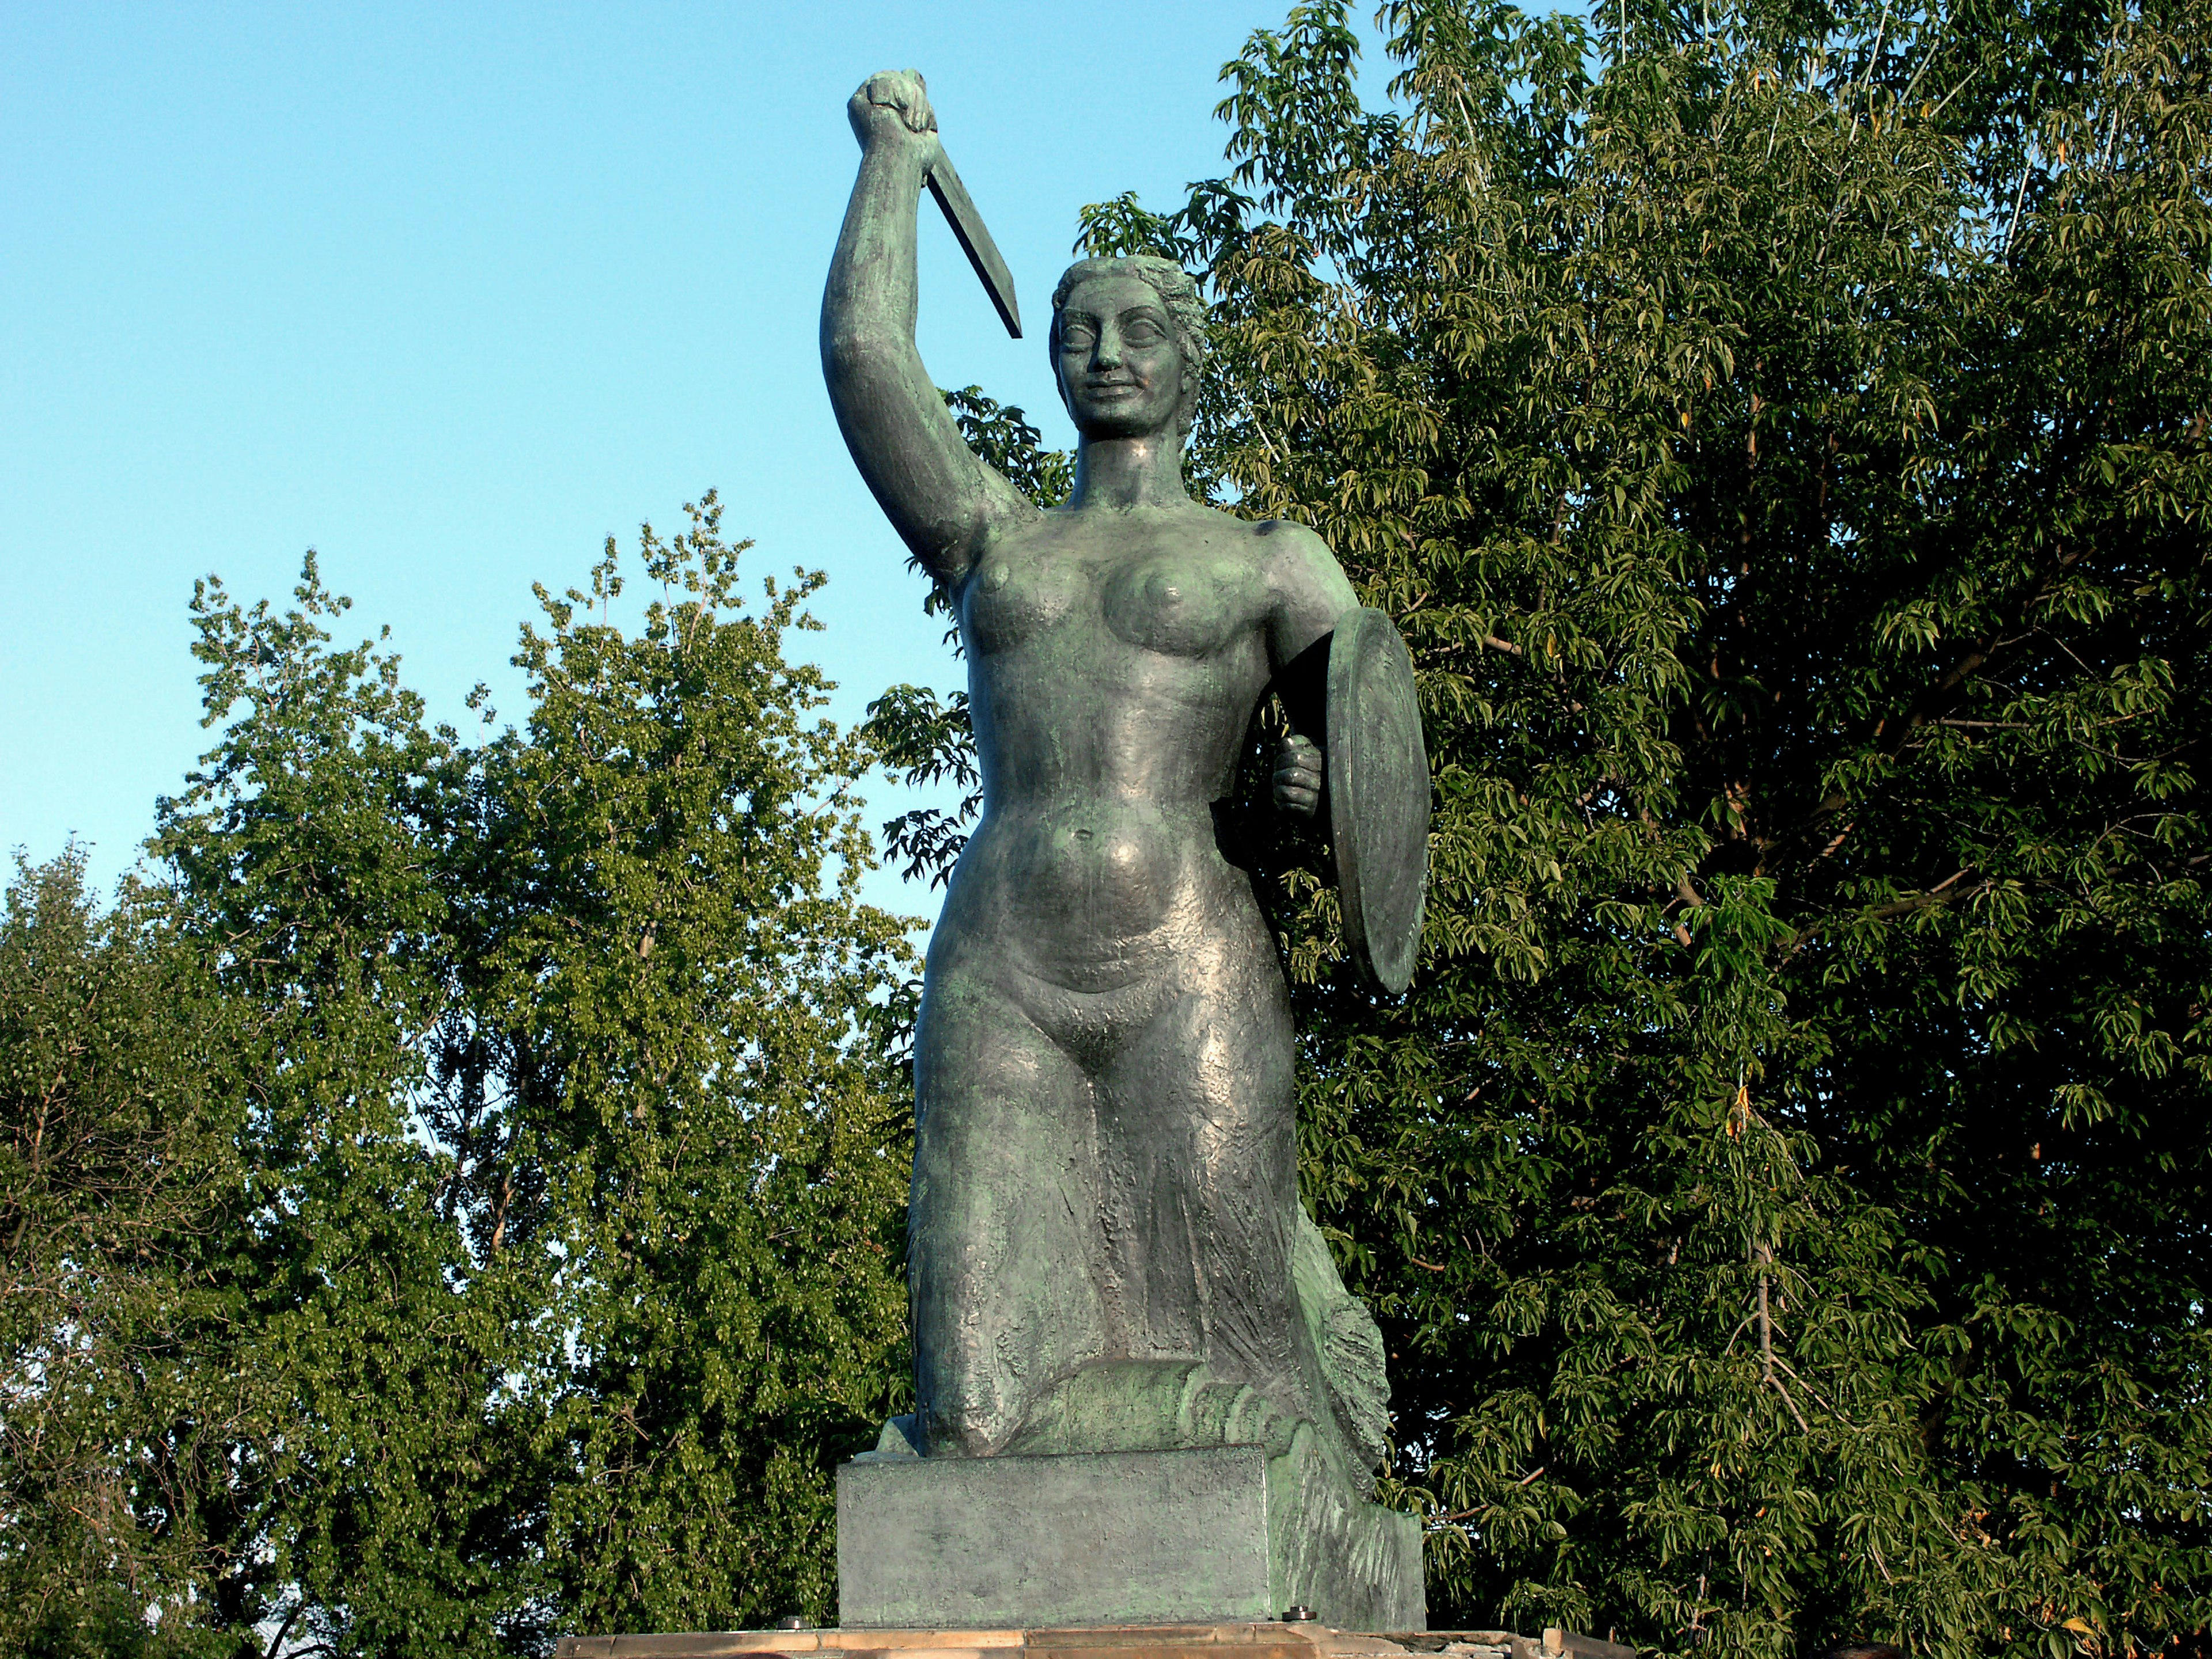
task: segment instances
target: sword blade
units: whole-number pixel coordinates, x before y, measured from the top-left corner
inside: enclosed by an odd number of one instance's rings
[[[1023,337],[1012,276],[965,187],[941,146],[927,175],[927,185],[1012,338]]]

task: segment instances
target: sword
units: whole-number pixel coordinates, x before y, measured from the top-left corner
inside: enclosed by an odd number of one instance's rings
[[[941,144],[927,175],[927,183],[1012,338],[1023,337],[1012,276],[968,192]]]

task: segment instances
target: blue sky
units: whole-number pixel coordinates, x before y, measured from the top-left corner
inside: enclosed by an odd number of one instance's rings
[[[519,676],[507,665],[535,581],[580,581],[607,533],[679,522],[682,502],[719,487],[729,532],[757,538],[755,570],[822,568],[831,582],[815,606],[828,631],[795,640],[842,684],[834,713],[848,720],[887,683],[959,683],[898,548],[848,464],[823,394],[814,346],[817,296],[857,157],[842,103],[869,70],[914,65],[927,74],[947,144],[1016,274],[1032,337],[1010,342],[933,208],[924,229],[922,352],[935,377],[1023,404],[1063,443],[1036,320],[1067,258],[1078,206],[1133,187],[1157,205],[1222,166],[1217,70],[1282,4],[1116,0],[1112,5],[7,6],[0,19],[0,559],[13,600],[0,661],[0,848],[47,858],[77,835],[103,887],[134,860],[154,807],[204,749],[186,610],[193,578],[215,570],[240,598],[285,598],[310,545],[364,635],[388,622],[409,682],[457,725],[469,686],[488,680],[505,718],[524,712]],[[871,891],[907,910],[936,908],[886,876]],[[903,803],[879,787],[877,817]]]

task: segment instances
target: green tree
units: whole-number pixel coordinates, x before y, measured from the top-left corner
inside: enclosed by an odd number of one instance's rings
[[[834,1466],[867,1444],[906,1387],[902,1255],[913,962],[903,921],[858,902],[872,854],[851,792],[875,750],[817,715],[828,684],[781,652],[819,578],[805,576],[748,605],[711,495],[673,539],[643,532],[641,562],[660,594],[625,633],[615,550],[521,641],[532,708],[526,726],[474,744],[429,722],[383,644],[333,645],[347,603],[325,588],[311,554],[289,610],[240,604],[210,580],[194,600],[210,751],[158,816],[166,886],[134,885],[103,915],[70,858],[19,876],[0,922],[0,1235],[10,1275],[0,1318],[0,1646],[51,1653],[441,1654],[544,1651],[557,1631],[708,1626],[834,1610]]]
[[[0,917],[0,1651],[50,1656],[194,1651],[191,1592],[205,1568],[193,1497],[221,1460],[230,1405],[206,1271],[225,1228],[236,1221],[235,1097],[225,1090],[223,1012],[197,954],[183,947],[156,894],[133,887],[104,915],[82,889],[83,857],[73,848],[37,869],[20,862]]]
[[[1382,10],[1395,70],[1387,106],[1362,104],[1344,7],[1302,4],[1224,70],[1231,170],[1162,215],[1127,197],[1086,211],[1081,246],[1165,251],[1207,278],[1217,378],[1200,420],[1193,474],[1243,513],[1310,523],[1406,631],[1420,672],[1437,789],[1426,966],[1402,1002],[1370,1002],[1336,966],[1336,913],[1310,840],[1282,833],[1262,859],[1300,1001],[1307,1192],[1390,1339],[1402,1455],[1395,1490],[1429,1515],[1431,1609],[1442,1620],[1614,1629],[1649,1647],[1779,1655],[1854,1633],[1946,1654],[2203,1650],[2212,1620],[2212,1337],[2205,1328],[2212,948],[2203,879],[2212,849],[2195,767],[2206,732],[2212,324],[2212,11],[2197,3],[2033,7],[1605,5],[1586,23],[1459,0],[1401,0]]]
[[[483,750],[459,891],[467,895],[466,992],[446,1024],[441,1141],[471,1150],[465,1160],[480,1254],[523,1249],[555,1266],[551,1292],[537,1314],[554,1458],[544,1553],[563,1625],[582,1630],[712,1628],[835,1614],[834,1467],[868,1445],[907,1386],[902,1224],[911,1120],[903,1059],[911,1015],[909,923],[859,902],[857,884],[873,860],[852,792],[872,751],[817,716],[829,683],[782,650],[820,576],[766,583],[764,602],[748,607],[711,494],[672,538],[643,531],[639,563],[657,592],[634,635],[608,620],[624,587],[612,539],[586,589],[542,598],[548,632],[526,629],[518,663],[530,675],[530,722]]]
[[[194,597],[205,719],[218,738],[181,796],[161,802],[154,852],[169,865],[181,921],[235,1012],[233,1065],[249,1105],[236,1134],[244,1200],[210,1278],[229,1333],[224,1358],[245,1399],[223,1466],[194,1492],[197,1524],[217,1556],[201,1586],[202,1617],[260,1648],[399,1654],[489,1651],[534,1639],[545,1615],[536,1564],[543,1528],[542,1407],[511,1384],[527,1371],[544,1266],[473,1257],[445,1199],[453,1157],[423,1131],[431,1036],[459,989],[458,923],[442,866],[469,822],[471,757],[452,730],[429,727],[393,656],[374,642],[334,650],[329,629],[349,606],[324,586],[311,554],[289,612],[238,604],[212,579]]]

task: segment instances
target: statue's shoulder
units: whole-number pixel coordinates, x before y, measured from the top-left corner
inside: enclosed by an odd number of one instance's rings
[[[1308,526],[1292,520],[1237,520],[1247,538],[1255,561],[1279,584],[1300,588],[1316,580],[1343,580],[1340,565],[1325,540]]]
[[[1206,507],[1201,508],[1209,535],[1227,531],[1234,545],[1242,546],[1255,562],[1304,561],[1317,557],[1334,560],[1326,543],[1308,526],[1291,520],[1256,520]]]
[[[1316,556],[1331,557],[1326,542],[1307,526],[1292,520],[1255,520],[1210,510],[1213,518],[1231,526],[1245,540],[1255,557],[1270,560],[1308,558]]]
[[[1268,597],[1268,605],[1286,646],[1295,638],[1297,649],[1332,627],[1338,617],[1358,604],[1346,574],[1324,539],[1310,526],[1291,520],[1238,520],[1240,528]]]

